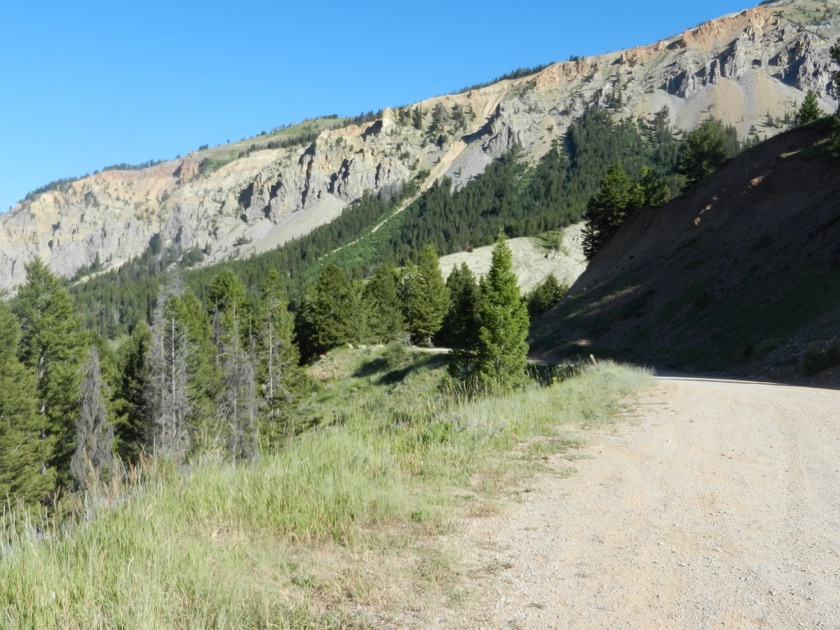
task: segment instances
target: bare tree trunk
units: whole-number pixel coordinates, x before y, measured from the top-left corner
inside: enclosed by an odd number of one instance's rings
[[[76,433],[76,447],[70,463],[70,470],[77,483],[80,490],[87,490],[95,486],[97,480],[107,480],[114,472],[116,461],[112,451],[114,436],[114,429],[108,417],[104,396],[99,357],[97,349],[90,347],[80,391],[80,415],[77,422]]]

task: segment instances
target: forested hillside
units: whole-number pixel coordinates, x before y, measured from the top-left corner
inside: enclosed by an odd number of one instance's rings
[[[184,271],[184,280],[200,298],[205,295],[210,279],[222,269],[231,269],[254,295],[269,269],[276,269],[294,301],[302,288],[328,260],[335,263],[356,278],[366,277],[379,261],[401,266],[425,245],[433,245],[441,255],[492,243],[500,229],[508,236],[533,235],[579,222],[604,173],[615,163],[622,163],[628,172],[637,175],[646,166],[662,178],[671,194],[679,189],[682,179],[675,173],[681,137],[671,127],[664,111],[648,120],[615,120],[613,111],[592,107],[571,126],[562,144],[558,143],[532,167],[523,162],[515,152],[503,157],[454,193],[448,180],[434,185],[402,212],[393,214],[402,199],[410,198],[417,190],[408,186],[398,198],[386,200],[368,196],[351,205],[336,220],[276,250],[248,259]],[[128,333],[139,320],[150,321],[161,270],[175,263],[187,267],[203,258],[199,250],[162,249],[155,242],[145,254],[117,270],[91,277],[70,287],[86,325],[111,338]],[[372,228],[387,219],[385,224],[371,234]]]

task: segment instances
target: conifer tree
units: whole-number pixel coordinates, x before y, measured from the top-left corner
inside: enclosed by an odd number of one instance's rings
[[[359,336],[360,289],[357,283],[351,280],[347,273],[333,263],[328,263],[321,271],[316,281],[305,296],[298,313],[297,329],[301,345],[301,350],[306,359],[310,359],[331,349],[356,340]]]
[[[50,454],[49,443],[42,436],[46,429],[44,416],[37,413],[36,382],[32,373],[20,363],[16,355],[20,336],[19,325],[6,302],[0,300],[0,501],[10,497],[29,502],[42,501],[54,486],[54,469],[47,468],[46,463]]]
[[[420,344],[429,345],[432,338],[440,329],[449,306],[449,292],[443,280],[439,265],[438,257],[434,247],[430,245],[421,250],[417,265],[408,265],[404,273],[401,294],[406,322],[413,341]]]
[[[583,249],[587,258],[591,259],[613,235],[632,212],[644,203],[644,192],[641,186],[628,175],[620,164],[614,164],[601,181],[599,192],[589,201],[585,217],[586,221],[583,233]]]
[[[363,293],[363,302],[365,310],[366,332],[368,338],[374,343],[388,343],[397,339],[406,329],[398,294],[397,273],[393,265],[380,265],[375,270],[373,274],[366,284]]]
[[[812,90],[809,89],[797,113],[795,121],[797,126],[803,126],[820,119],[825,115],[820,108],[817,94]]]
[[[470,377],[475,367],[475,355],[478,344],[479,325],[480,291],[474,275],[465,262],[459,267],[454,267],[447,280],[446,285],[450,292],[450,306],[441,329],[436,338],[438,344],[451,348],[450,361],[450,374],[463,380]]]
[[[99,354],[95,347],[91,347],[84,367],[80,393],[80,412],[76,426],[75,450],[70,463],[70,471],[79,489],[83,491],[88,490],[99,480],[107,481],[115,471],[116,461],[113,454],[114,428],[108,416],[103,390]]]
[[[516,277],[512,270],[512,254],[504,241],[500,239],[493,250],[491,268],[482,285],[479,336],[477,350],[477,376],[485,387],[506,389],[521,386],[527,381],[526,372],[528,345],[526,340],[529,326],[529,320],[526,306],[519,293]]]
[[[684,142],[680,150],[678,171],[686,176],[687,186],[694,185],[723,166],[726,161],[737,154],[738,148],[737,132],[731,125],[727,126],[717,118],[709,118],[685,136]]]
[[[70,295],[39,258],[26,265],[27,282],[20,288],[14,309],[21,326],[20,359],[35,373],[38,399],[38,411],[44,417],[43,434],[49,445],[50,451],[47,465],[55,469],[57,483],[67,485],[71,480],[69,466],[74,449],[75,421],[79,414],[78,390],[85,347],[83,330],[76,316]]]
[[[267,414],[269,426],[272,433],[278,433],[279,422],[285,420],[284,432],[289,433],[291,428],[288,423],[290,417],[288,410],[294,404],[303,380],[298,364],[300,359],[299,351],[293,340],[294,334],[294,320],[288,309],[289,303],[279,275],[273,268],[266,278],[261,290],[261,298],[255,320],[256,339],[255,346],[258,384]]]
[[[150,431],[149,417],[147,408],[146,391],[149,375],[149,354],[151,350],[151,331],[145,322],[141,321],[136,326],[127,342],[122,346],[118,360],[119,378],[115,395],[116,407],[116,416],[115,431],[116,439],[115,450],[122,461],[135,465],[139,460]]]
[[[181,295],[175,298],[172,305],[178,320],[183,324],[188,348],[187,359],[187,394],[191,407],[188,425],[191,436],[191,451],[202,452],[218,448],[223,438],[224,428],[219,424],[217,416],[217,397],[221,389],[221,367],[216,361],[216,350],[213,340],[213,328],[203,305],[192,291],[184,291]]]
[[[560,284],[552,273],[527,297],[527,305],[529,317],[533,319],[546,312],[554,306],[565,294],[570,287]]]

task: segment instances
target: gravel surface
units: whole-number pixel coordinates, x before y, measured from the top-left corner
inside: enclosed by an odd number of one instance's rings
[[[568,479],[559,473],[571,463],[559,457],[554,463],[558,474],[538,477],[499,515],[466,521],[455,542],[471,594],[462,606],[412,612],[394,627],[489,628],[840,628],[840,391],[752,383],[684,378],[661,378],[656,387],[639,394],[628,423],[588,432],[589,444],[571,465],[578,471]]]

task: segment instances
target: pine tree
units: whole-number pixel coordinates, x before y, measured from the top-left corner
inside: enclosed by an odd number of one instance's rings
[[[44,416],[37,413],[36,383],[33,374],[19,362],[16,354],[20,337],[19,325],[6,302],[0,301],[0,501],[12,496],[29,503],[43,500],[54,486],[54,469],[47,469],[46,462],[50,454],[49,442],[41,436],[45,431]]]
[[[152,335],[147,323],[141,321],[135,328],[127,342],[122,346],[118,362],[120,376],[115,394],[116,408],[116,421],[115,428],[116,442],[115,449],[121,460],[130,464],[136,464],[139,460],[150,431],[150,420],[147,407],[146,390],[149,374],[149,357]]]
[[[64,485],[70,484],[70,459],[74,451],[75,421],[79,414],[78,390],[85,347],[83,330],[76,316],[70,295],[39,258],[26,265],[27,281],[20,289],[13,308],[21,324],[20,358],[23,363],[35,373],[38,399],[38,411],[44,417],[43,434],[49,445],[50,451],[48,466],[55,469],[57,483]]]
[[[819,106],[818,96],[814,91],[809,89],[796,115],[795,124],[798,126],[803,126],[820,119],[825,115]]]
[[[478,344],[479,325],[480,291],[474,275],[464,262],[460,268],[455,266],[447,279],[446,285],[450,292],[450,306],[440,331],[436,338],[437,343],[451,349],[449,369],[453,376],[465,380],[471,376],[475,366],[475,355]]]
[[[570,287],[560,284],[552,273],[527,297],[527,305],[529,316],[532,320],[551,309],[555,304],[559,302]]]
[[[296,325],[301,345],[301,350],[307,360],[338,346],[355,341],[359,336],[360,290],[358,284],[350,279],[347,273],[333,263],[328,263],[321,271],[316,281],[305,297],[299,310]]]
[[[680,150],[678,171],[686,177],[688,186],[694,185],[723,166],[726,161],[736,155],[738,151],[737,131],[731,126],[727,126],[717,118],[710,118],[686,135],[685,140]]]
[[[493,250],[491,268],[482,286],[479,337],[477,349],[477,376],[485,387],[506,389],[523,385],[527,380],[526,372],[528,345],[526,340],[529,327],[529,320],[526,306],[519,293],[516,277],[512,270],[512,254],[504,241],[500,239]]]
[[[417,265],[409,265],[404,272],[401,294],[406,322],[413,341],[420,344],[429,345],[432,337],[440,329],[449,306],[449,292],[443,280],[439,265],[438,257],[434,247],[430,245],[421,250]]]
[[[273,435],[279,433],[279,425],[283,420],[285,425],[283,431],[287,434],[291,432],[289,410],[295,402],[303,383],[303,376],[298,366],[301,355],[293,341],[294,331],[294,320],[288,309],[289,303],[278,273],[273,269],[269,272],[261,291],[261,298],[255,320],[256,339],[255,343],[257,378],[264,405],[267,411],[268,425]]]
[[[83,491],[88,490],[98,481],[107,481],[116,471],[116,461],[113,454],[114,428],[108,416],[103,390],[99,354],[95,347],[90,347],[88,357],[83,371],[84,375],[80,390],[80,413],[76,426],[75,450],[70,463],[70,471],[79,489]]]
[[[364,287],[363,296],[367,336],[373,343],[388,343],[397,339],[406,331],[406,327],[398,295],[397,273],[393,265],[380,265],[375,270],[373,274]]]
[[[631,213],[644,203],[644,192],[640,185],[627,175],[620,164],[615,164],[609,170],[602,180],[597,194],[589,201],[585,217],[586,221],[583,233],[583,249],[587,258],[591,259],[614,234]]]

